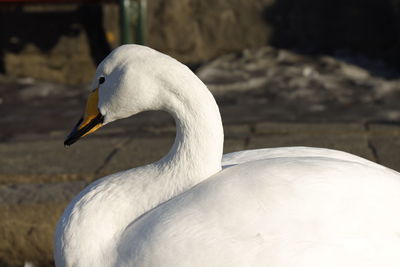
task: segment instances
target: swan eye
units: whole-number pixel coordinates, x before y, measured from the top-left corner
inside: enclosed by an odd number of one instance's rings
[[[105,76],[104,78],[103,76],[99,78],[99,84],[103,84],[105,81]]]

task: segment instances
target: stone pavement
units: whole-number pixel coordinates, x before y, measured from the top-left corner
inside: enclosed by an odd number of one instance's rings
[[[68,148],[63,148],[63,134],[50,137],[46,140],[29,140],[0,143],[0,211],[1,217],[0,228],[0,266],[18,266],[27,261],[50,266],[52,259],[53,233],[56,222],[69,201],[89,182],[107,174],[152,162],[162,157],[168,150],[173,142],[175,129],[169,125],[164,127],[147,129],[147,134],[132,135],[118,134],[118,128],[105,128]],[[239,150],[256,148],[301,145],[323,147],[344,150],[380,163],[396,170],[400,170],[400,158],[397,154],[400,149],[400,126],[375,123],[368,124],[356,123],[287,123],[257,122],[225,125],[225,153]],[[108,136],[110,132],[114,133],[113,137]]]

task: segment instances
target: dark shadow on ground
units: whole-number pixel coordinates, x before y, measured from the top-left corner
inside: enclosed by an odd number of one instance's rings
[[[12,6],[0,5],[0,73],[5,73],[4,56],[7,51],[15,53],[21,52],[28,43],[32,43],[42,51],[47,52],[54,48],[62,36],[76,36],[83,29],[87,33],[93,61],[96,65],[111,51],[111,49],[106,39],[102,20],[103,14],[101,5],[92,4],[82,5],[77,8],[70,11],[33,11],[25,12],[23,6]]]
[[[328,54],[368,69],[375,74],[387,78],[393,78],[400,75],[400,0],[318,0],[280,0],[264,10],[263,15],[266,22],[273,27],[272,45],[280,48],[284,48],[311,55]]]

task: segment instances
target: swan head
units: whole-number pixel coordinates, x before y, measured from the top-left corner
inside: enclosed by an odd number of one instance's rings
[[[106,124],[121,118],[125,118],[143,111],[150,110],[166,110],[165,106],[167,95],[171,95],[171,91],[167,89],[175,86],[169,86],[173,78],[172,76],[184,77],[188,70],[188,68],[174,59],[157,51],[147,47],[136,45],[124,45],[111,52],[99,65],[94,76],[91,86],[92,91],[89,95],[84,114],[63,143],[68,146],[75,142],[80,138],[89,134],[95,131]]]

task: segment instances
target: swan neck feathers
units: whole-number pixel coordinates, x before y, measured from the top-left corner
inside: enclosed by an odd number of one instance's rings
[[[223,146],[223,132],[221,119],[218,107],[213,97],[207,88],[186,66],[167,56],[147,48],[133,45],[119,47],[115,53],[123,52],[128,54],[132,50],[142,50],[149,58],[145,58],[146,63],[141,70],[146,69],[152,75],[149,80],[157,82],[146,84],[150,91],[157,89],[157,100],[152,99],[149,109],[167,111],[175,119],[177,132],[174,144],[166,156],[154,163],[107,176],[91,184],[80,193],[68,206],[58,224],[56,232],[55,257],[57,266],[113,266],[116,260],[118,241],[124,230],[138,218],[163,202],[167,201],[201,182],[221,170],[221,162]],[[133,57],[129,62],[129,56],[124,56],[123,65],[129,67],[130,62],[139,60]],[[100,67],[111,68],[108,62],[103,62]],[[125,83],[136,83],[128,78]],[[100,103],[104,97],[100,91]],[[115,103],[111,108],[116,109]]]

